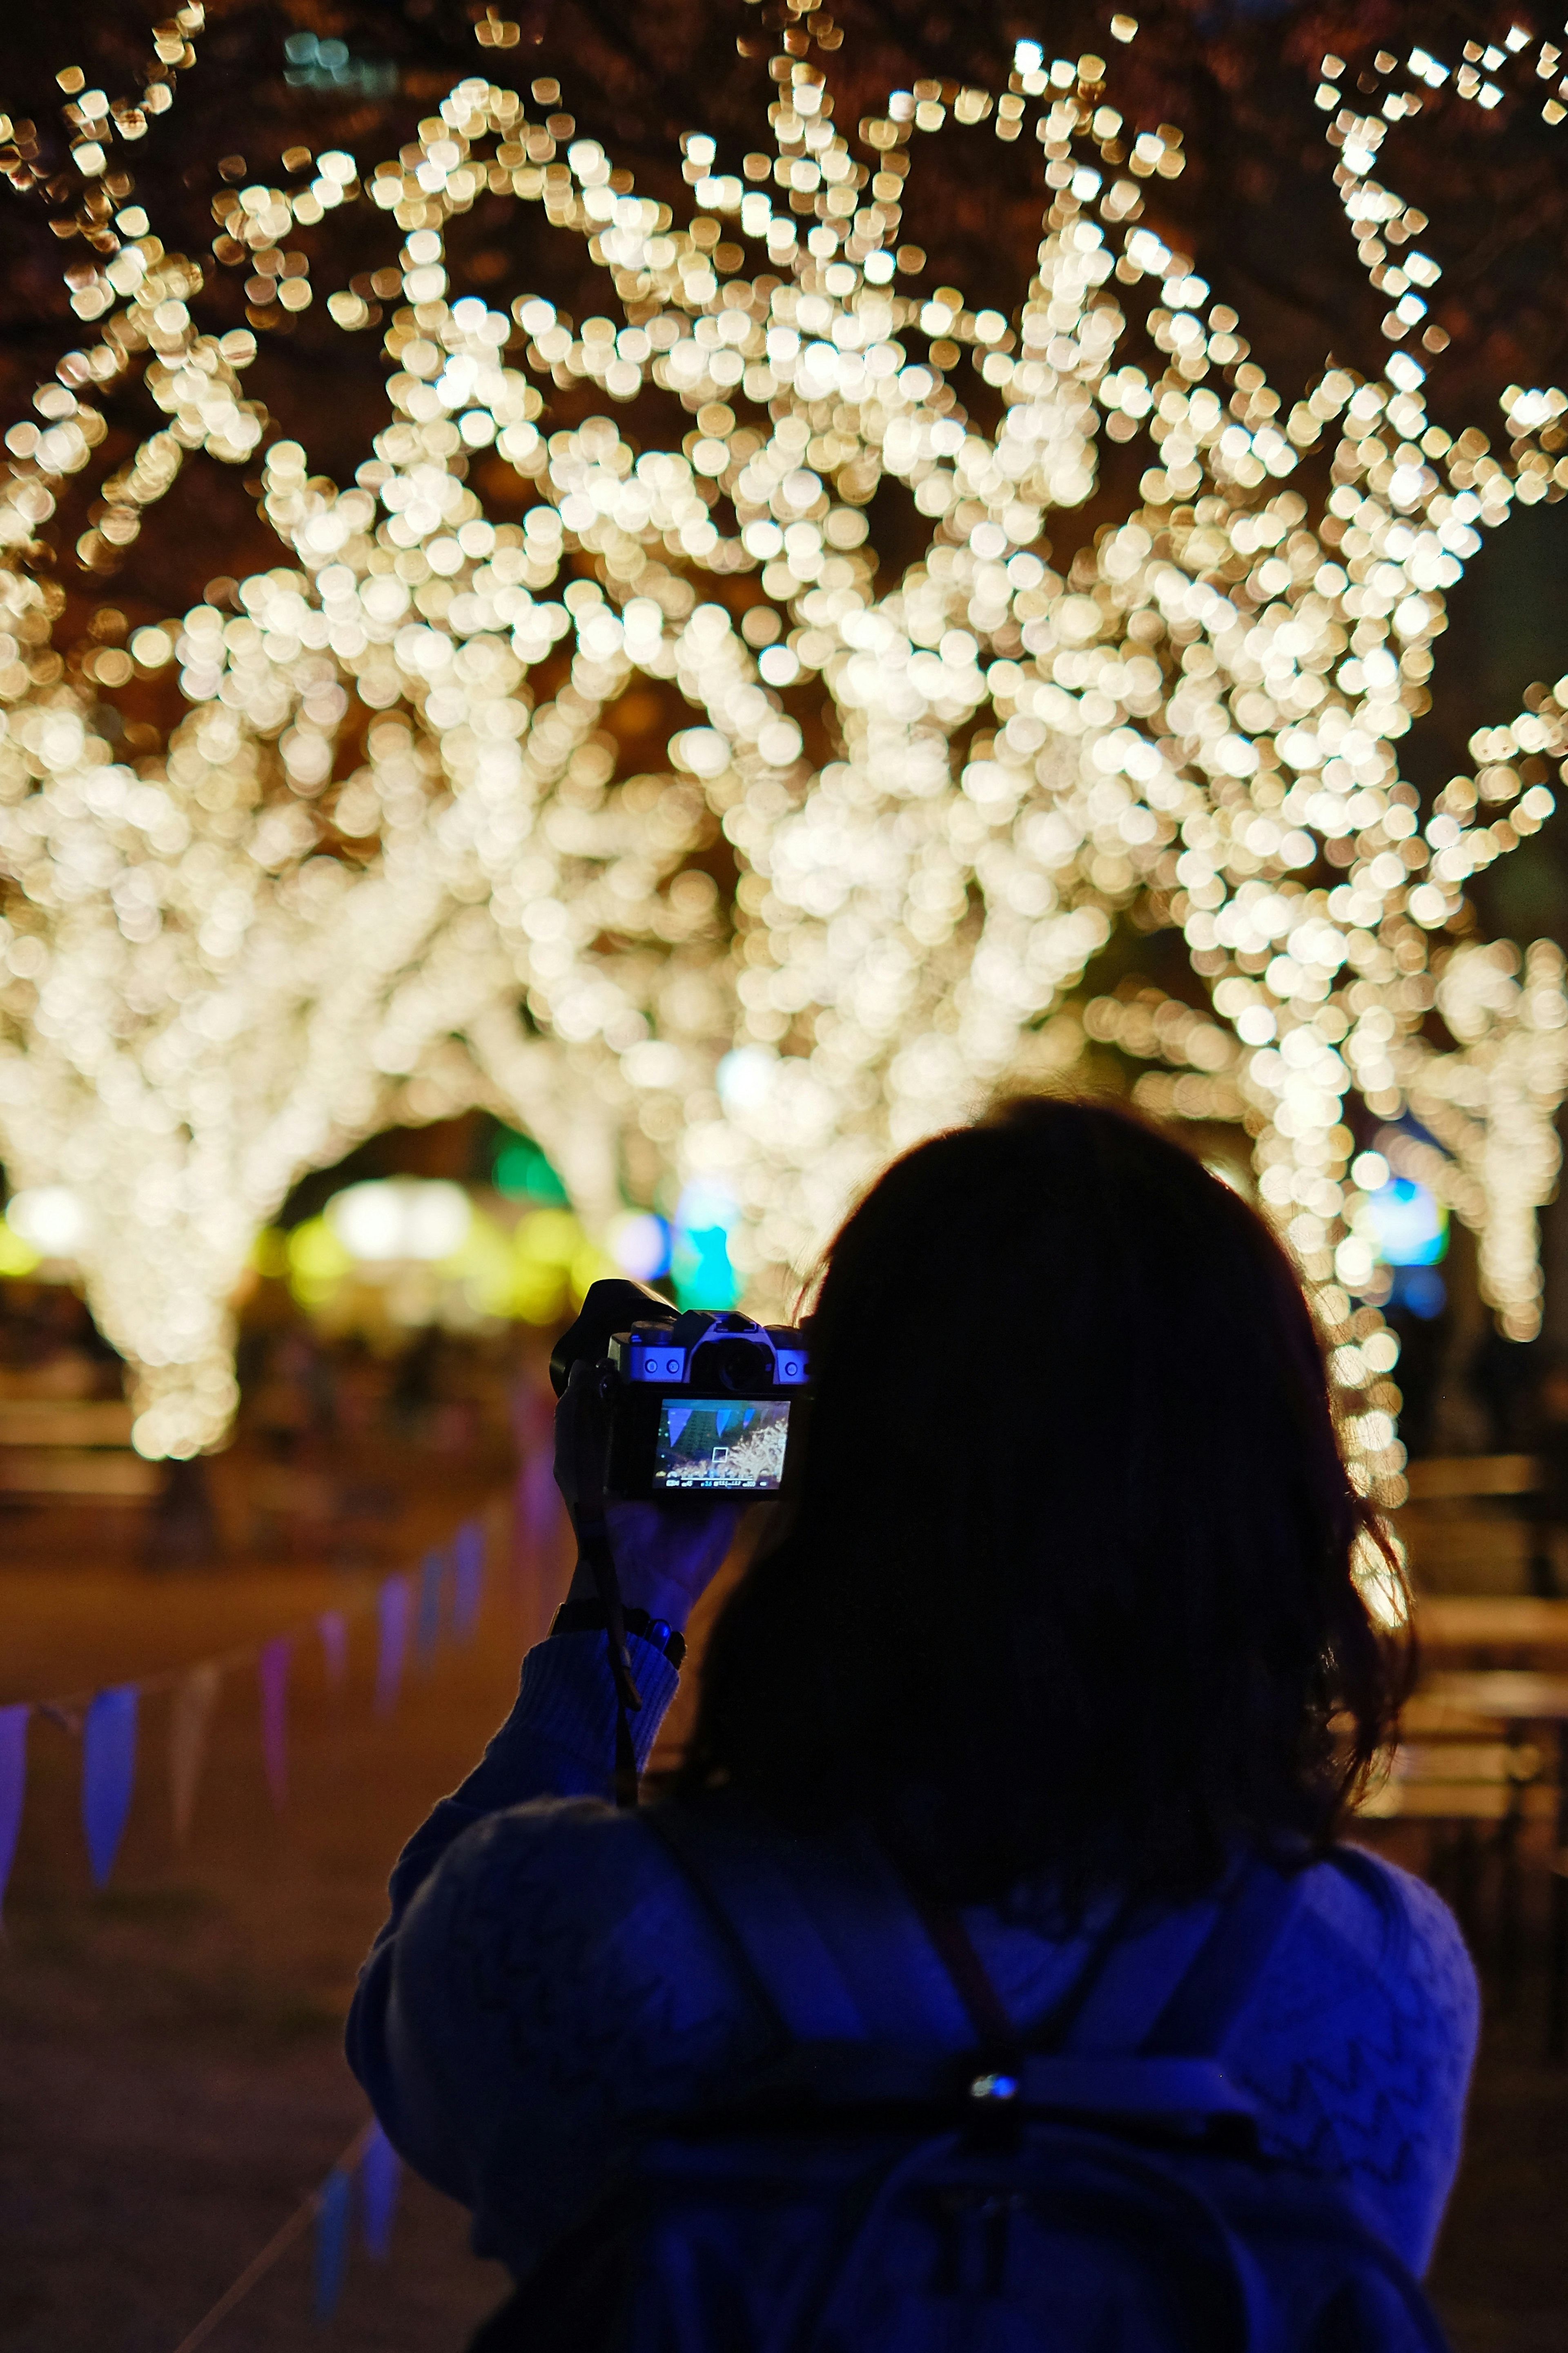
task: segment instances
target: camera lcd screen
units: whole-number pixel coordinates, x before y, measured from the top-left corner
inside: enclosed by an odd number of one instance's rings
[[[661,1398],[654,1457],[652,1485],[656,1492],[735,1490],[762,1493],[778,1490],[783,1474],[792,1401],[787,1399],[685,1398]]]

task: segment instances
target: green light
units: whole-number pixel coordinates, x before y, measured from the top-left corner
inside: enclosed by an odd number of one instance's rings
[[[563,1207],[569,1204],[564,1186],[541,1148],[529,1137],[512,1134],[505,1138],[497,1150],[492,1171],[494,1188],[507,1198],[525,1199],[543,1205]]]

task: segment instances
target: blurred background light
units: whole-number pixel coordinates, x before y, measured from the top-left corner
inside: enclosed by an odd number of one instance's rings
[[[636,1281],[652,1282],[668,1272],[670,1265],[671,1245],[670,1229],[662,1218],[653,1212],[628,1212],[611,1224],[608,1238],[610,1253],[623,1272]]]
[[[283,1243],[290,1283],[340,1313],[548,1319],[601,1268],[662,1254],[640,1204],[696,1173],[667,1239],[678,1297],[773,1310],[879,1162],[958,1118],[994,1083],[1067,1077],[1090,1041],[1154,1062],[1131,1092],[1155,1116],[1227,1123],[1337,1344],[1388,1294],[1389,1268],[1440,1256],[1447,1206],[1477,1234],[1479,1289],[1511,1339],[1541,1324],[1536,1210],[1552,1196],[1568,1063],[1568,995],[1558,945],[1472,939],[1469,881],[1552,815],[1552,765],[1568,754],[1568,677],[1467,741],[1473,756],[1427,807],[1394,748],[1427,704],[1447,595],[1509,512],[1568,489],[1561,389],[1509,387],[1507,464],[1435,422],[1413,347],[1354,375],[1325,358],[1282,396],[1187,254],[1141,216],[1184,165],[1174,125],[1125,142],[1100,57],[1052,62],[1034,40],[1017,48],[1019,91],[950,93],[973,170],[974,125],[1048,141],[1050,192],[1027,281],[978,301],[900,235],[902,150],[948,120],[949,101],[900,98],[850,133],[826,84],[779,56],[772,174],[704,131],[682,142],[698,214],[664,206],[592,138],[555,163],[560,86],[459,81],[395,164],[286,147],[287,184],[221,190],[214,259],[245,277],[247,328],[206,332],[208,280],[124,206],[115,261],[71,267],[71,310],[105,337],[38,390],[0,480],[8,612],[0,671],[0,863],[11,877],[0,985],[15,1042],[0,1128],[19,1172],[77,1186],[92,1216],[83,1239],[7,1227],[14,1253],[74,1247],[93,1314],[128,1362],[141,1448],[185,1455],[219,1441],[234,1408],[232,1296],[289,1187],[391,1123],[504,1102],[522,1130],[501,1139],[474,1195],[353,1187]],[[35,556],[70,475],[84,570],[108,578],[197,452],[245,468],[284,565],[216,580],[183,617],[103,604],[81,644]],[[341,487],[241,384],[263,335],[377,326],[386,320],[371,468]],[[512,195],[609,271],[620,309],[588,321],[510,285],[504,237],[474,293],[463,218]],[[1426,218],[1372,175],[1384,129],[1420,100],[1392,95],[1332,159],[1347,233],[1380,288],[1389,238],[1436,305],[1440,264],[1405,247]],[[1149,987],[1074,1006],[1094,958],[1146,921],[1189,952],[1192,1003]],[[395,69],[328,25],[279,31],[285,90],[374,94]],[[1404,1494],[1391,1359],[1351,1425],[1357,1483],[1385,1504]],[[171,420],[128,452],[99,395],[136,378]],[[1413,1114],[1447,1166],[1360,1152],[1363,1124]],[[374,269],[318,300],[347,257],[312,231],[340,209]],[[587,386],[647,404],[628,435]],[[1383,327],[1399,343],[1427,297],[1407,295]]]
[[[88,1238],[90,1223],[86,1206],[71,1188],[57,1184],[17,1191],[7,1205],[6,1220],[12,1230],[45,1258],[72,1259]]]
[[[680,1195],[674,1222],[670,1270],[679,1305],[722,1310],[733,1307],[741,1295],[741,1284],[731,1256],[730,1237],[740,1213],[732,1193],[708,1178],[690,1180]]]
[[[491,1176],[496,1190],[508,1198],[524,1199],[557,1207],[566,1207],[569,1198],[563,1181],[539,1145],[528,1136],[515,1134],[506,1136],[496,1150]]]
[[[1432,1264],[1415,1263],[1394,1267],[1386,1305],[1393,1311],[1405,1310],[1425,1323],[1440,1315],[1447,1303],[1447,1289],[1443,1278]]]
[[[717,1085],[721,1103],[728,1113],[759,1109],[767,1100],[778,1069],[778,1057],[767,1048],[750,1044],[731,1050],[720,1060],[717,1072]]]
[[[1447,1212],[1426,1187],[1407,1177],[1394,1176],[1368,1198],[1368,1219],[1383,1261],[1392,1267],[1428,1266],[1442,1259],[1447,1246]]]
[[[433,1261],[447,1259],[460,1247],[468,1231],[473,1209],[462,1187],[444,1179],[392,1178],[366,1182],[345,1188],[329,1202],[324,1216],[352,1258],[373,1261],[405,1260]]]

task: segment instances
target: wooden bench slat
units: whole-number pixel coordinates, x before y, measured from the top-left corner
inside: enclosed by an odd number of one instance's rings
[[[1455,1456],[1423,1458],[1408,1463],[1405,1473],[1412,1503],[1475,1496],[1523,1494],[1533,1492],[1542,1483],[1538,1459],[1526,1453],[1481,1456]]]
[[[144,1501],[157,1494],[163,1476],[163,1466],[129,1451],[16,1448],[0,1451],[0,1493],[10,1494],[79,1495],[109,1500]]]
[[[132,1418],[132,1406],[121,1399],[67,1401],[45,1399],[0,1399],[0,1447],[32,1446],[126,1446],[130,1440]]]
[[[1356,1810],[1356,1817],[1372,1820],[1415,1819],[1500,1821],[1515,1812],[1525,1820],[1553,1820],[1558,1794],[1551,1786],[1540,1782],[1518,1788],[1493,1780],[1470,1784],[1392,1781],[1373,1792]]]

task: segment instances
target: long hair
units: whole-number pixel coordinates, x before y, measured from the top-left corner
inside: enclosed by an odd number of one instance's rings
[[[1352,1570],[1354,1546],[1377,1535],[1342,1464],[1315,1326],[1287,1257],[1259,1217],[1184,1148],[1122,1111],[1068,1100],[1024,1097],[907,1152],[866,1195],[832,1243],[811,1329],[817,1388],[799,1490],[713,1627],[682,1791],[730,1782],[781,1823],[807,1827],[867,1817],[930,1893],[980,1901],[1044,1875],[1070,1905],[1107,1883],[1172,1895],[1211,1883],[1237,1840],[1291,1832],[1321,1841],[1389,1733],[1400,1693],[1400,1662],[1373,1622]]]

